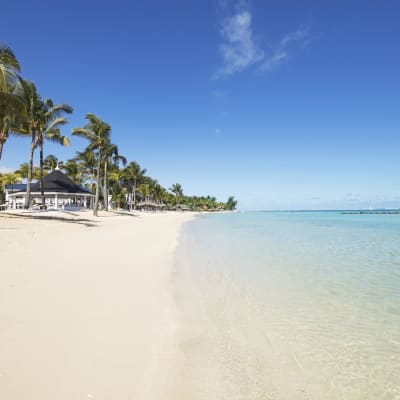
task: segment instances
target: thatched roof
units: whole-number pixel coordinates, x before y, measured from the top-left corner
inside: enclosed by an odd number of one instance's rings
[[[160,208],[165,207],[165,204],[161,203],[157,203],[147,200],[142,202],[137,203],[137,207],[153,207]]]
[[[93,194],[87,189],[81,187],[77,184],[70,178],[59,170],[54,170],[43,178],[43,184],[44,192],[51,193],[83,194],[90,195]],[[31,184],[31,193],[40,192],[40,182],[36,182]],[[26,189],[22,191],[25,192]]]
[[[175,209],[173,210],[180,209],[178,210],[188,211],[192,210],[192,207],[189,206],[184,204],[177,204],[179,205],[175,205],[171,207],[169,208],[171,209]]]

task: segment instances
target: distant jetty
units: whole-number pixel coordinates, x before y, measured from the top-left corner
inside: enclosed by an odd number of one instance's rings
[[[343,212],[340,214],[359,214],[376,215],[374,214],[384,215],[391,214],[389,215],[397,214],[395,215],[400,214],[400,210],[398,209],[396,210],[369,210],[349,211]]]

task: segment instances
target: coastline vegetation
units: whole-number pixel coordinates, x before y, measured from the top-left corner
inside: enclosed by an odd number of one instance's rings
[[[56,104],[53,100],[41,97],[34,83],[24,79],[21,75],[21,67],[12,49],[6,45],[0,45],[0,162],[9,137],[15,135],[26,137],[30,142],[27,163],[21,164],[17,170],[7,173],[0,173],[0,204],[4,203],[5,187],[26,181],[25,209],[32,208],[30,189],[33,179],[40,182],[42,204],[45,204],[45,194],[43,190],[43,177],[57,167],[77,183],[95,193],[94,214],[97,215],[100,205],[107,211],[109,207],[109,197],[114,207],[135,210],[140,204],[161,206],[168,209],[182,210],[209,211],[235,210],[238,202],[231,195],[226,202],[221,202],[212,196],[189,196],[184,194],[182,186],[178,183],[173,184],[167,191],[156,179],[146,175],[146,170],[135,161],[128,161],[119,151],[118,146],[111,141],[111,126],[92,113],[86,114],[86,125],[72,129],[72,135],[86,138],[89,144],[82,152],[78,151],[74,157],[63,162],[51,153],[45,157],[44,151],[46,140],[64,146],[71,145],[70,139],[62,134],[61,127],[69,123],[65,115],[73,113],[73,108],[67,104]],[[39,166],[34,166],[35,151],[39,151]]]

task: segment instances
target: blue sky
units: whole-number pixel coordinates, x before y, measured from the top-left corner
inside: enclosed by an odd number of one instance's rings
[[[180,181],[186,194],[211,194],[223,200],[233,193],[239,200],[241,209],[298,209],[380,207],[400,207],[400,54],[398,44],[400,40],[400,3],[393,1],[252,0],[108,1],[72,1],[65,3],[46,1],[20,1],[3,3],[0,39],[13,48],[21,64],[23,77],[34,81],[43,97],[50,97],[56,102],[67,102],[75,108],[64,133],[69,134],[71,127],[83,126],[86,112],[93,112],[113,126],[113,140],[128,159],[137,161],[165,186]],[[29,140],[12,137],[6,144],[0,170],[12,169],[28,159]],[[46,150],[64,160],[85,146],[85,141],[73,137],[69,150],[47,145]]]

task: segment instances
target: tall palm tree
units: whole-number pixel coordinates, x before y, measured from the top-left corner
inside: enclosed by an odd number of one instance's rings
[[[24,106],[16,92],[18,84],[18,73],[20,70],[20,66],[16,57],[11,48],[5,45],[0,45],[0,158],[1,160],[4,145],[8,138],[10,132],[14,131],[17,124],[17,119],[18,113],[21,114],[24,112]]]
[[[19,81],[20,82],[19,95],[25,106],[26,112],[20,129],[26,134],[30,136],[31,140],[28,167],[27,185],[26,189],[25,204],[25,208],[30,208],[31,198],[31,187],[33,164],[33,157],[36,146],[37,133],[42,120],[43,113],[45,112],[44,105],[34,83],[24,80],[20,78]]]
[[[42,110],[41,121],[38,125],[38,128],[35,147],[39,147],[40,153],[40,180],[41,200],[43,206],[45,203],[45,199],[43,183],[43,172],[44,166],[43,149],[45,140],[51,141],[62,146],[69,146],[70,142],[69,139],[61,134],[60,126],[64,125],[69,122],[66,118],[62,117],[62,114],[67,113],[72,113],[72,107],[67,104],[61,104],[55,105],[51,99],[44,100],[41,108]]]
[[[173,193],[175,194],[175,198],[176,206],[178,205],[178,201],[181,196],[183,196],[183,191],[182,186],[178,183],[176,183],[172,185],[172,186],[169,190]]]
[[[130,197],[130,211],[132,211],[132,207],[136,211],[136,196],[137,186],[141,183],[146,172],[146,169],[142,169],[137,162],[132,161],[125,167],[122,173],[122,180],[129,191]]]
[[[123,156],[119,155],[118,146],[111,143],[109,139],[103,149],[103,155],[104,159],[103,163],[104,165],[103,180],[103,189],[104,197],[105,209],[108,210],[108,172],[111,165],[118,165],[121,161],[123,165],[126,165],[127,159]]]
[[[20,84],[19,95],[25,106],[26,112],[19,131],[30,136],[31,140],[28,168],[28,172],[25,204],[25,208],[30,208],[31,202],[31,195],[30,191],[32,176],[34,152],[38,146],[40,150],[40,182],[42,201],[43,205],[45,201],[43,186],[43,145],[45,139],[64,145],[69,145],[69,140],[61,134],[60,126],[68,122],[61,114],[72,112],[72,108],[67,104],[54,105],[50,99],[42,100],[34,83],[19,78]]]
[[[87,119],[88,123],[84,127],[80,128],[75,128],[72,130],[72,134],[85,138],[91,142],[87,148],[89,150],[97,153],[97,165],[96,188],[94,210],[94,215],[98,216],[99,194],[100,176],[101,164],[103,157],[103,150],[109,141],[111,129],[111,127],[108,123],[104,122],[98,117],[94,114],[88,113],[85,118]]]

